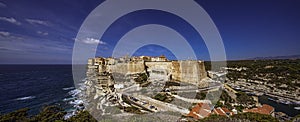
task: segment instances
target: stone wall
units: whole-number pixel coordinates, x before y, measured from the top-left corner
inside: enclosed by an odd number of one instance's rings
[[[113,73],[112,72],[116,73],[127,74],[141,73],[146,71],[145,68],[144,62],[142,61],[138,61],[140,62],[135,62],[121,63],[117,63],[114,65],[107,65],[107,72]]]
[[[163,70],[167,71],[167,75],[170,75],[170,79],[180,81],[187,82],[195,84],[197,84],[203,79],[207,77],[206,71],[205,69],[204,62],[200,61],[172,61],[168,62],[145,62],[146,67],[149,73],[152,70]]]
[[[173,61],[172,64],[172,79],[185,82],[196,84],[200,84],[198,83],[203,79],[207,77],[206,71],[205,69],[204,62],[198,61]]]
[[[149,78],[152,79],[157,79],[170,80],[172,71],[172,62],[166,61],[164,62],[145,62],[146,69],[149,74]]]
[[[169,74],[171,72],[172,66],[172,62],[166,61],[168,62],[145,62],[145,65],[148,71],[157,69],[164,70],[166,70]]]
[[[166,75],[166,78],[178,81],[186,82],[194,84],[199,84],[201,80],[207,77],[207,74],[205,69],[204,62],[200,61],[175,61],[155,62],[135,61],[129,61],[131,62],[117,63],[113,65],[108,64],[104,65],[99,65],[98,69],[100,73],[104,70],[107,72],[114,73],[129,74],[142,73],[147,71],[149,73],[150,77],[156,75],[155,73],[163,71],[163,75]]]

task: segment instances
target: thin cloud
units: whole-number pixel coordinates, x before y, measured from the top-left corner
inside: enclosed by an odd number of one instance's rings
[[[1,2],[0,3],[0,8],[6,8],[7,6],[7,5]]]
[[[12,41],[19,40],[23,40],[22,36],[21,36],[17,34],[12,33],[4,31],[0,31],[0,40],[5,41],[10,41],[14,40]]]
[[[0,3],[0,8],[4,8],[8,6],[7,5],[1,2]]]
[[[48,32],[37,31],[37,34],[47,36],[48,34]]]
[[[8,32],[0,31],[0,35],[3,36],[8,37],[6,36],[10,36],[10,33]]]
[[[38,25],[50,26],[50,24],[46,21],[34,19],[25,19],[27,22],[33,25],[39,24]]]
[[[0,17],[0,20],[8,22],[13,24],[20,25],[22,24],[14,18],[10,17]]]
[[[90,38],[85,38],[87,39],[80,40],[78,41],[88,44],[95,44],[106,45],[106,42],[104,42],[98,39]]]
[[[0,47],[0,50],[5,51],[23,51],[21,49],[11,48],[4,47]]]

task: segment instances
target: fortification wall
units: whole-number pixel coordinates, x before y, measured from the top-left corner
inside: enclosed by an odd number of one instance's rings
[[[178,80],[181,81],[195,84],[199,84],[201,80],[207,77],[206,71],[204,65],[204,63],[200,61],[177,61],[173,62],[173,69],[172,78],[173,76],[174,80]]]
[[[129,74],[138,73],[145,72],[145,66],[143,61],[138,61],[140,62],[135,62],[121,63],[117,63],[114,65],[107,65],[107,72],[111,72],[125,74]]]
[[[207,77],[206,71],[205,69],[204,62],[198,61],[174,61],[170,62],[145,62],[145,64],[147,68],[148,71],[154,70],[156,69],[165,70],[168,72],[168,76],[170,73],[170,78],[173,80],[181,81],[190,83],[197,84],[203,79]]]
[[[148,71],[154,69],[154,70],[157,69],[166,70],[169,74],[171,72],[172,66],[172,62],[145,62],[145,66],[146,66]]]
[[[186,82],[194,84],[199,84],[201,80],[207,77],[207,74],[205,69],[204,62],[200,61],[174,61],[158,62],[154,62],[134,61],[130,61],[132,62],[124,63],[117,63],[114,65],[104,65],[106,66],[99,69],[107,70],[105,71],[110,72],[125,74],[130,74],[146,72],[146,69],[150,74],[154,72],[151,72],[156,70],[159,71],[165,71],[168,78],[179,81]]]

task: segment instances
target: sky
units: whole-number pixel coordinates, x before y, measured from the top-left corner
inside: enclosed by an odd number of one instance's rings
[[[82,24],[91,11],[104,1],[97,0],[16,0],[0,0],[0,64],[70,64],[72,59],[72,53],[76,36]],[[223,40],[226,53],[227,59],[232,60],[249,59],[247,58],[277,56],[300,55],[300,1],[296,0],[199,0],[195,1],[208,13],[218,29]],[[209,53],[206,46],[201,37],[187,22],[175,15],[157,10],[144,10],[127,14],[120,18],[110,26],[101,38],[87,38],[81,42],[91,44],[99,43],[96,56],[111,57],[114,47],[122,36],[131,30],[142,25],[149,24],[159,24],[171,27],[184,36],[192,47],[198,59],[205,60],[210,60]],[[170,59],[177,59],[171,51],[159,45],[147,45],[137,50],[133,55],[147,55],[154,56],[165,55]]]

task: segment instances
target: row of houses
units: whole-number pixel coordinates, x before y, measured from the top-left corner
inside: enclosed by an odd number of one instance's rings
[[[187,117],[191,117],[195,119],[201,119],[209,116],[213,114],[230,117],[231,116],[238,113],[236,109],[234,109],[230,110],[224,107],[220,107],[214,108],[209,105],[210,104],[204,103],[198,103],[192,108],[189,114],[187,114]],[[261,106],[256,108],[248,109],[244,109],[243,112],[248,112],[257,113],[261,114],[270,115],[274,117],[274,108],[272,106],[265,104],[264,104]]]
[[[110,58],[112,57],[106,58],[100,57],[92,58],[88,59],[88,64],[91,65],[114,65],[116,63],[132,61],[145,61],[160,62],[164,62],[169,60],[163,55],[160,56],[155,57],[147,56],[134,56],[129,58],[128,56],[123,57],[119,58]]]

